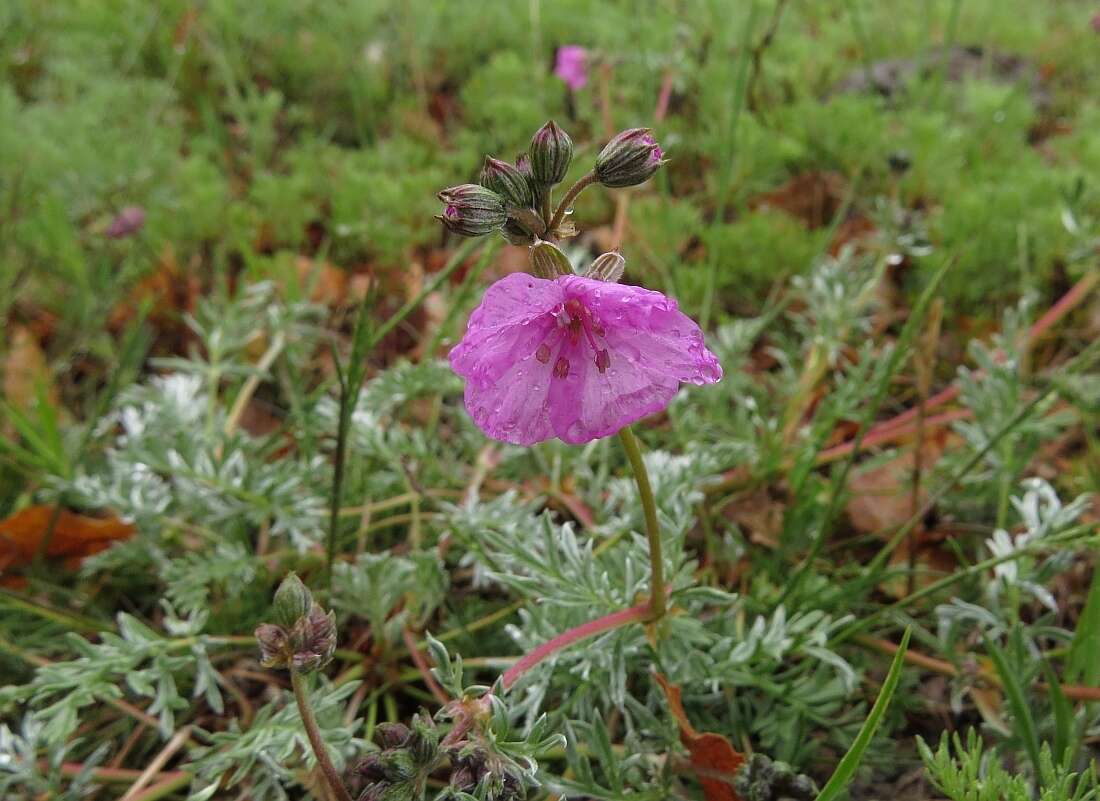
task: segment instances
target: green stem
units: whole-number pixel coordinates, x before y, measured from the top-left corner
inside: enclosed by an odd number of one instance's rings
[[[540,207],[541,215],[546,226],[546,231],[550,230],[550,223],[553,218],[552,210],[552,186],[546,185],[541,189]]]
[[[592,171],[584,175],[575,183],[570,188],[560,202],[547,228],[547,233],[553,236],[553,233],[561,223],[567,211],[577,196],[588,186],[596,181],[596,176]]]
[[[666,594],[661,539],[656,506],[648,475],[637,440],[630,427],[626,426],[620,430],[619,437],[631,465],[644,514],[651,566],[650,620],[658,620],[666,614]]]
[[[290,672],[293,690],[302,722],[318,763],[326,780],[338,801],[352,801],[351,796],[339,776],[330,758],[309,702],[302,674],[292,668]]]

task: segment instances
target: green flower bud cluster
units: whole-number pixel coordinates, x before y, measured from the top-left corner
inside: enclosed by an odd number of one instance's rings
[[[763,754],[754,753],[740,769],[734,779],[734,788],[743,801],[812,801],[818,796],[818,789],[810,778],[802,774],[796,774],[789,764],[779,761],[773,761]]]
[[[487,801],[519,801],[527,797],[529,782],[524,779],[521,769],[513,761],[494,751],[492,738],[486,735],[482,706],[477,700],[461,699],[451,703],[441,714],[454,716],[454,723],[444,737],[430,719],[415,715],[409,726],[399,723],[384,723],[375,728],[375,739],[378,750],[361,759],[356,766],[358,801],[393,801],[422,798],[429,776],[439,779],[447,776],[447,787],[435,798],[465,801],[473,797]]]
[[[411,727],[400,723],[384,723],[376,727],[376,739],[380,750],[363,758],[356,767],[356,771],[365,783],[358,801],[393,801],[422,798],[428,777],[443,763],[443,755],[440,750],[438,730],[427,720],[415,715]]]
[[[262,664],[266,667],[288,668],[304,674],[320,669],[331,661],[337,644],[335,617],[334,612],[327,612],[313,600],[311,593],[295,573],[291,573],[283,581],[274,596],[272,607],[273,624],[267,623],[260,625],[254,632],[260,647]]]
[[[553,188],[565,179],[574,157],[574,145],[570,136],[553,121],[549,121],[533,135],[526,152],[519,155],[514,163],[487,156],[476,184],[464,184],[443,190],[438,196],[444,204],[444,212],[437,217],[449,231],[464,236],[479,236],[499,230],[512,244],[534,246],[543,240],[573,236],[576,230],[565,219],[576,196],[586,185],[596,183],[615,188],[637,185],[647,180],[665,163],[663,151],[647,128],[628,129],[613,137],[598,155],[593,169],[569,190],[557,210],[551,212]]]

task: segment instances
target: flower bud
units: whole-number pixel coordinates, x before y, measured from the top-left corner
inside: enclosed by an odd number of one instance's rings
[[[437,216],[450,231],[465,236],[480,236],[501,228],[508,219],[503,198],[492,190],[475,184],[465,184],[446,189],[439,193],[438,198],[446,205],[443,214]]]
[[[480,177],[480,183],[485,187],[495,192],[504,199],[506,207],[529,208],[533,203],[533,194],[530,183],[518,168],[504,161],[487,156]]]
[[[573,156],[573,143],[569,135],[560,128],[553,121],[549,121],[534,134],[529,147],[529,153],[532,173],[535,181],[546,186],[560,183],[565,177]]]
[[[301,618],[308,614],[313,604],[311,593],[295,573],[291,572],[281,583],[274,596],[272,607],[272,612],[275,622],[280,626],[286,629],[290,629]]]
[[[607,282],[616,283],[622,278],[625,270],[625,259],[618,251],[613,251],[602,254],[594,260],[585,274],[586,277]]]
[[[597,157],[594,173],[599,183],[612,188],[633,186],[648,180],[664,162],[663,151],[651,134],[650,129],[636,128],[621,132],[612,138]]]
[[[384,780],[385,776],[385,772],[381,754],[375,753],[368,755],[360,760],[355,767],[356,772],[371,782],[376,782]]]
[[[270,624],[261,624],[254,633],[260,647],[261,655],[261,664],[265,667],[286,667],[292,655],[289,646],[289,639],[287,633],[282,627]]]
[[[526,178],[530,181],[533,180],[533,175],[530,158],[527,153],[522,153],[517,155],[515,162],[516,169]]]
[[[139,206],[128,206],[123,208],[111,222],[104,232],[107,237],[113,239],[121,239],[126,238],[136,233],[143,227],[146,217],[145,210]]]
[[[290,633],[290,643],[293,650],[292,664],[299,672],[308,672],[322,668],[330,662],[334,654],[337,642],[335,616],[334,612],[325,612],[318,604],[314,603],[308,614],[297,621]]]
[[[411,730],[405,725],[399,722],[385,722],[378,724],[375,728],[375,738],[381,748],[386,749],[396,748],[404,745],[411,735]]]
[[[522,246],[531,246],[536,242],[535,237],[522,225],[515,220],[509,219],[502,228],[502,233],[507,241],[513,245]]]
[[[407,750],[414,762],[423,769],[431,770],[438,758],[438,733],[434,728],[416,715],[412,722],[412,730],[403,747]]]
[[[541,278],[552,280],[563,275],[572,275],[574,271],[568,257],[559,249],[551,243],[539,240],[530,250],[530,256],[534,274]]]

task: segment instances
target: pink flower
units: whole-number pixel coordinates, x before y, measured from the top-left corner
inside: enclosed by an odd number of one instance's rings
[[[111,222],[105,231],[105,236],[114,239],[120,239],[128,237],[136,233],[143,227],[146,216],[144,209],[138,206],[128,206],[123,208]]]
[[[466,379],[465,406],[477,425],[490,437],[514,444],[529,445],[555,437],[575,445],[613,434],[626,425],[666,408],[682,382],[705,384],[717,382],[723,374],[717,359],[705,346],[699,326],[679,310],[675,301],[655,291],[572,275],[549,280],[515,272],[492,285],[471,317],[464,338],[449,354],[454,371]]]
[[[576,91],[584,87],[588,81],[587,64],[588,51],[584,47],[573,45],[561,46],[557,51],[555,63],[554,74],[564,82],[572,91]]]

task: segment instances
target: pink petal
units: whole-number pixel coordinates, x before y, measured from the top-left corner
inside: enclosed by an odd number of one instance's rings
[[[549,398],[550,420],[555,435],[569,444],[579,444],[614,434],[626,425],[664,409],[675,395],[679,385],[674,377],[656,371],[616,362],[615,350],[610,353],[611,364],[603,373],[599,371],[592,353],[583,343],[564,346],[562,356],[569,361],[568,377],[553,379]]]
[[[472,315],[462,342],[450,352],[450,360],[455,371],[466,379],[465,405],[478,426],[493,438],[526,446],[555,436],[575,445],[612,434],[626,425],[665,408],[677,392],[680,382],[713,383],[723,374],[716,358],[705,346],[700,328],[677,309],[676,303],[658,292],[570,275],[551,281],[517,273],[501,280],[488,289],[480,306]]]
[[[548,395],[551,384],[550,368],[539,362],[532,351],[523,358],[510,364],[495,380],[482,383],[468,379],[464,396],[466,409],[479,428],[492,438],[517,445],[532,445],[554,436],[549,414]]]
[[[490,286],[478,308],[471,314],[463,340],[449,354],[450,363],[457,374],[471,381],[482,383],[498,380],[514,363],[533,353],[554,325],[550,312],[563,302],[562,290],[555,282],[535,277],[525,273],[513,273]]]
[[[586,85],[588,77],[586,64],[587,60],[587,50],[583,47],[575,45],[567,45],[559,48],[556,55],[554,74],[559,78],[573,91],[577,91]]]
[[[606,283],[574,276],[559,279],[567,295],[579,295],[605,328],[605,340],[611,350],[612,365],[626,361],[642,372],[653,371],[685,383],[706,384],[717,382],[722,376],[722,369],[716,357],[706,348],[702,331],[694,321],[680,311],[675,301],[660,293],[629,285]]]

